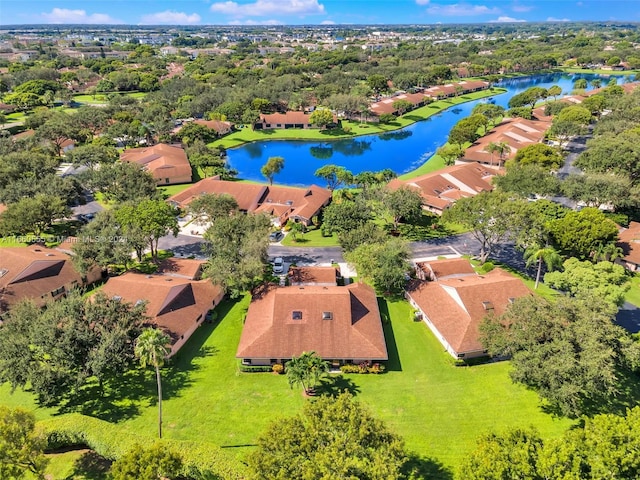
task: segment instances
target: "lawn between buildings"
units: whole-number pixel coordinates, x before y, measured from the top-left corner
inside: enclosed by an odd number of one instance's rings
[[[382,375],[347,375],[336,378],[336,389],[348,388],[381,419],[405,439],[409,449],[454,469],[473,447],[477,436],[490,431],[503,431],[510,427],[534,425],[544,438],[557,437],[573,424],[569,420],[555,418],[545,412],[535,392],[513,384],[509,378],[509,361],[469,367],[455,367],[452,359],[424,324],[411,319],[412,310],[407,301],[379,300],[389,352],[388,372]],[[165,437],[178,440],[190,440],[221,446],[241,460],[252,450],[257,438],[274,419],[298,413],[305,401],[298,388],[291,391],[284,376],[267,373],[240,373],[235,355],[250,297],[246,296],[237,302],[225,302],[218,307],[219,323],[202,326],[182,349],[171,366],[162,370],[165,397],[163,411]],[[133,433],[145,436],[153,443],[157,429],[157,413],[153,372],[133,372],[125,390],[143,391],[142,397],[110,398],[109,394],[92,396],[80,409],[85,413],[104,418],[115,424],[123,436]],[[56,409],[37,408],[31,394],[17,390],[12,396],[8,385],[0,386],[0,404],[34,409],[37,419],[45,419],[57,414]],[[142,386],[128,384],[141,380]]]

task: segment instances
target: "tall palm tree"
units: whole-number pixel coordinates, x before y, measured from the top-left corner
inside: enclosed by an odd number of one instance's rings
[[[501,163],[507,155],[511,152],[511,147],[505,142],[499,142],[497,145],[497,151],[499,155],[499,159]]]
[[[162,390],[160,370],[169,351],[167,347],[170,343],[170,339],[165,333],[158,329],[149,328],[144,330],[140,336],[136,339],[134,351],[137,358],[139,358],[141,366],[145,368],[150,365],[155,368],[157,384],[158,398],[158,426],[159,438],[162,438]]]
[[[553,270],[555,267],[559,267],[562,263],[562,258],[554,248],[548,245],[544,246],[537,245],[533,245],[526,250],[525,249],[524,257],[527,268],[536,263],[538,264],[536,279],[534,289],[537,289],[539,284],[542,268],[542,264],[544,263],[549,271]]]
[[[497,153],[499,150],[499,146],[498,144],[494,142],[490,142],[487,146],[485,150],[489,153],[490,153],[490,165],[493,166],[493,163],[494,153]]]
[[[327,374],[329,369],[327,362],[323,361],[314,351],[309,352],[304,352],[298,357],[294,357],[286,363],[285,370],[289,384],[292,389],[295,384],[301,385],[305,393],[309,393],[315,386],[319,382],[320,378]]]

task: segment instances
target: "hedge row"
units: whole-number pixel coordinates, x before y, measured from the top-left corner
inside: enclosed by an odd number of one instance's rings
[[[74,413],[38,422],[43,429],[47,438],[47,449],[55,449],[68,446],[85,445],[94,450],[100,455],[110,460],[116,460],[129,451],[135,444],[148,445],[157,440],[149,437],[125,430],[121,427],[99,419]],[[173,450],[181,456],[183,464],[181,475],[198,480],[238,480],[245,477],[242,464],[215,445],[198,442],[164,439],[159,441]]]

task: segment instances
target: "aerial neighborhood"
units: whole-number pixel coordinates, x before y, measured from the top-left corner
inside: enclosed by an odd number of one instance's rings
[[[127,12],[56,8],[32,21],[14,5],[0,20],[0,473],[1,479],[461,479],[640,479],[640,87],[640,18],[605,22],[600,6],[583,7],[590,21],[539,19],[535,8],[522,5],[509,16],[458,24],[464,4],[415,1],[415,20],[395,12],[392,2],[381,2],[374,25],[349,22],[352,0],[339,7],[316,1],[286,1],[270,14],[283,21],[250,20],[273,6],[270,2],[211,2],[206,13]],[[472,15],[508,14],[505,4],[476,5]],[[346,15],[342,21],[317,19],[340,12]]]

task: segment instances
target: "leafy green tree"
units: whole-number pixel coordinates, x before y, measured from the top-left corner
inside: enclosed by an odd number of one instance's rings
[[[583,78],[575,80],[574,85],[574,89],[579,90],[583,90],[587,88],[587,84],[588,84],[587,80]]]
[[[315,388],[322,377],[326,376],[329,371],[328,363],[324,361],[313,351],[309,352],[303,352],[299,357],[294,357],[285,364],[285,371],[288,382],[291,388],[296,385],[300,385],[305,394],[313,393]]]
[[[85,273],[95,266],[105,269],[115,265],[123,265],[127,270],[130,261],[132,251],[144,248],[144,243],[137,244],[134,238],[128,237],[116,218],[113,210],[105,210],[97,213],[93,220],[81,228],[76,236],[77,241],[72,244],[71,248],[74,254],[71,258],[74,265],[80,272]]]
[[[153,328],[146,328],[136,340],[134,349],[136,357],[138,358],[142,367],[152,366],[155,370],[156,376],[158,399],[158,430],[159,438],[162,439],[162,386],[160,370],[164,363],[169,351],[168,345],[170,345],[171,339],[162,330]]]
[[[533,118],[532,110],[530,108],[526,107],[512,107],[514,108],[510,108],[507,112],[507,115],[511,117],[517,117],[525,119],[530,120]]]
[[[119,381],[123,371],[131,367],[133,359],[133,341],[139,333],[145,310],[144,304],[132,305],[98,294],[94,299],[83,299],[79,291],[70,291],[67,296],[49,304],[43,311],[30,301],[20,302],[10,310],[0,331],[0,383],[8,382],[12,389],[29,386],[43,405],[58,405],[64,401],[73,399],[82,387],[96,379],[100,384]]]
[[[508,167],[506,174],[494,177],[492,180],[495,186],[502,192],[510,192],[515,193],[524,198],[534,195],[546,196],[549,195],[556,195],[560,190],[560,182],[557,177],[545,169],[534,164],[521,166],[516,164]]]
[[[538,433],[534,430],[513,429],[502,435],[490,434],[484,435],[478,439],[475,448],[470,455],[466,457],[458,473],[458,478],[470,480],[498,480],[515,478],[523,480],[544,480],[538,473],[538,462],[543,446],[543,442]]]
[[[90,171],[86,177],[87,186],[92,189],[101,192],[107,200],[119,202],[134,201],[146,198],[153,198],[157,197],[158,193],[156,186],[156,182],[151,174],[141,169],[138,164],[126,162],[117,162],[113,164],[102,164],[101,168]]]
[[[317,107],[311,114],[309,118],[310,123],[319,127],[324,128],[333,123],[334,123],[334,118],[333,113],[328,108]]]
[[[15,234],[21,234],[25,235],[32,232],[37,236],[39,236],[52,225],[55,220],[63,218],[70,213],[66,204],[60,197],[44,194],[39,194],[31,198],[23,198],[15,203],[9,205],[6,211],[0,214],[0,234],[4,235]]]
[[[242,214],[241,213],[215,218],[205,233],[204,238],[208,242],[207,251],[209,257],[205,270],[206,276],[211,279],[213,283],[220,285],[234,297],[251,288],[261,281],[267,259],[268,237],[272,224],[266,215]]]
[[[554,288],[567,292],[572,296],[582,298],[595,297],[619,306],[623,305],[625,292],[629,289],[629,280],[623,267],[607,261],[602,261],[595,264],[588,261],[581,261],[575,258],[569,258],[563,264],[563,271],[545,273],[545,283]]]
[[[129,451],[117,460],[111,467],[110,473],[112,480],[129,480],[133,479],[142,480],[170,480],[179,478],[179,474],[182,464],[182,459],[177,453],[169,449],[163,444],[158,443],[149,447],[144,447],[140,445],[136,445]]]
[[[640,185],[634,186],[632,182],[628,177],[617,174],[603,174],[592,173],[588,174],[574,174],[570,175],[562,182],[561,187],[562,191],[568,198],[596,208],[602,205],[611,206],[616,209],[623,207],[629,207],[633,208],[639,206],[640,200]]]
[[[553,147],[542,143],[535,143],[537,144],[528,145],[518,150],[513,160],[520,165],[537,165],[547,170],[557,170],[563,165],[563,159],[561,153]]]
[[[28,472],[39,479],[44,479],[44,471],[48,461],[43,452],[46,443],[44,437],[36,430],[35,417],[31,412],[21,408],[11,409],[5,406],[0,406],[0,477],[4,479],[23,479]]]
[[[557,85],[553,85],[547,90],[548,95],[554,97],[554,100],[556,100],[558,96],[562,94],[562,89],[561,87]]]
[[[384,424],[375,418],[358,402],[354,401],[350,394],[344,392],[335,398],[324,396],[312,402],[306,402],[301,414],[274,422],[258,440],[258,447],[248,460],[252,479],[274,480],[278,479],[301,480],[309,478],[356,478],[364,480],[408,479],[403,470],[407,457],[402,440],[388,430]]]
[[[383,197],[383,205],[392,217],[394,230],[397,230],[399,222],[403,219],[407,222],[411,223],[420,219],[422,212],[422,198],[420,194],[417,190],[407,187],[402,187],[395,190],[386,192]]]
[[[328,189],[333,191],[342,185],[348,184],[353,181],[353,176],[351,172],[343,167],[335,165],[329,164],[321,167],[315,171],[314,175],[326,181]]]
[[[456,123],[449,133],[448,142],[450,144],[457,144],[462,149],[466,143],[473,143],[479,136],[478,129],[478,125],[467,118],[465,118]]]
[[[397,111],[400,116],[409,111],[413,108],[414,104],[409,101],[404,99],[399,99],[401,100],[396,100],[392,103],[392,107]]]
[[[588,125],[591,121],[592,117],[591,111],[583,106],[577,105],[571,105],[561,110],[557,118],[558,121],[567,121],[574,122],[584,127]]]
[[[531,296],[517,299],[501,317],[488,316],[480,326],[480,339],[491,355],[511,356],[513,369],[510,374],[513,381],[534,389],[560,413],[572,417],[591,412],[605,410],[619,393],[619,386],[622,378],[629,373],[633,358],[638,358],[640,344],[634,342],[624,329],[614,324],[616,308],[594,296],[583,299],[563,297],[553,303],[541,297]]]
[[[487,118],[488,121],[495,124],[505,113],[505,109],[502,106],[490,103],[479,103],[473,108],[472,113],[475,114],[480,114]]]
[[[481,244],[480,260],[483,264],[488,258],[497,244],[506,238],[512,226],[510,218],[513,208],[519,203],[507,194],[500,192],[483,192],[475,196],[460,199],[450,208],[445,211],[442,217],[444,221],[459,223],[470,229],[472,234]]]
[[[175,135],[181,139],[181,141],[187,145],[191,145],[198,140],[206,144],[215,140],[215,131],[203,125],[198,124],[194,122],[189,122],[181,128],[179,132]]]
[[[614,244],[618,236],[618,230],[614,222],[607,218],[602,212],[595,208],[585,208],[579,211],[571,211],[561,218],[549,222],[549,230],[555,242],[567,255],[583,259],[591,258],[601,248],[609,244]]]
[[[359,227],[367,223],[372,217],[372,213],[370,207],[363,202],[357,202],[345,200],[341,202],[335,202],[324,208],[323,217],[323,228],[330,232],[334,232],[339,234]]]
[[[158,255],[158,242],[161,237],[171,234],[177,236],[179,229],[176,214],[176,210],[170,205],[162,200],[146,199],[136,203],[129,203],[119,206],[115,211],[115,217],[121,226],[126,235],[129,231],[138,231],[143,235],[150,250],[153,259],[156,260]]]
[[[338,235],[338,239],[341,246],[345,252],[350,252],[354,250],[359,246],[366,243],[373,244],[380,244],[385,242],[388,238],[388,233],[381,229],[374,222],[368,222],[354,228],[340,232]]]
[[[560,266],[562,259],[558,252],[553,247],[548,245],[542,246],[533,244],[523,253],[527,268],[534,264],[537,264],[537,271],[534,289],[537,289],[540,281],[543,263],[546,265],[548,272]]]
[[[383,75],[379,74],[372,74],[367,79],[367,83],[370,88],[377,94],[379,94],[384,91],[388,90],[387,78]]]
[[[560,149],[563,149],[566,144],[570,141],[570,139],[583,133],[584,129],[579,123],[568,120],[555,119],[551,127],[547,133],[549,137],[556,140]]]
[[[443,158],[445,165],[450,166],[455,164],[455,161],[462,157],[464,154],[464,150],[457,144],[447,144],[436,149],[436,154]]]
[[[233,196],[226,194],[203,194],[194,199],[188,206],[188,210],[196,223],[201,225],[214,220],[217,218],[227,216],[238,211],[238,206],[237,202]]]
[[[266,164],[261,168],[261,172],[268,180],[270,185],[274,184],[273,183],[273,179],[275,175],[281,172],[284,167],[284,158],[277,156],[268,158]]]
[[[406,283],[406,276],[409,269],[409,249],[406,241],[399,238],[392,238],[383,243],[375,244],[365,243],[358,246],[352,251],[345,254],[347,261],[355,266],[359,276],[371,281],[378,293],[396,295],[402,292]]]
[[[111,146],[106,146],[89,144],[79,146],[67,152],[65,156],[67,161],[69,161],[76,166],[85,166],[92,169],[101,164],[113,164],[118,160],[119,156],[117,149]]]
[[[529,105],[531,110],[534,108],[536,103],[541,100],[545,98],[549,95],[547,90],[542,87],[530,87],[530,88],[520,93],[515,95],[509,100],[508,104],[509,108],[513,108],[522,107]]]

